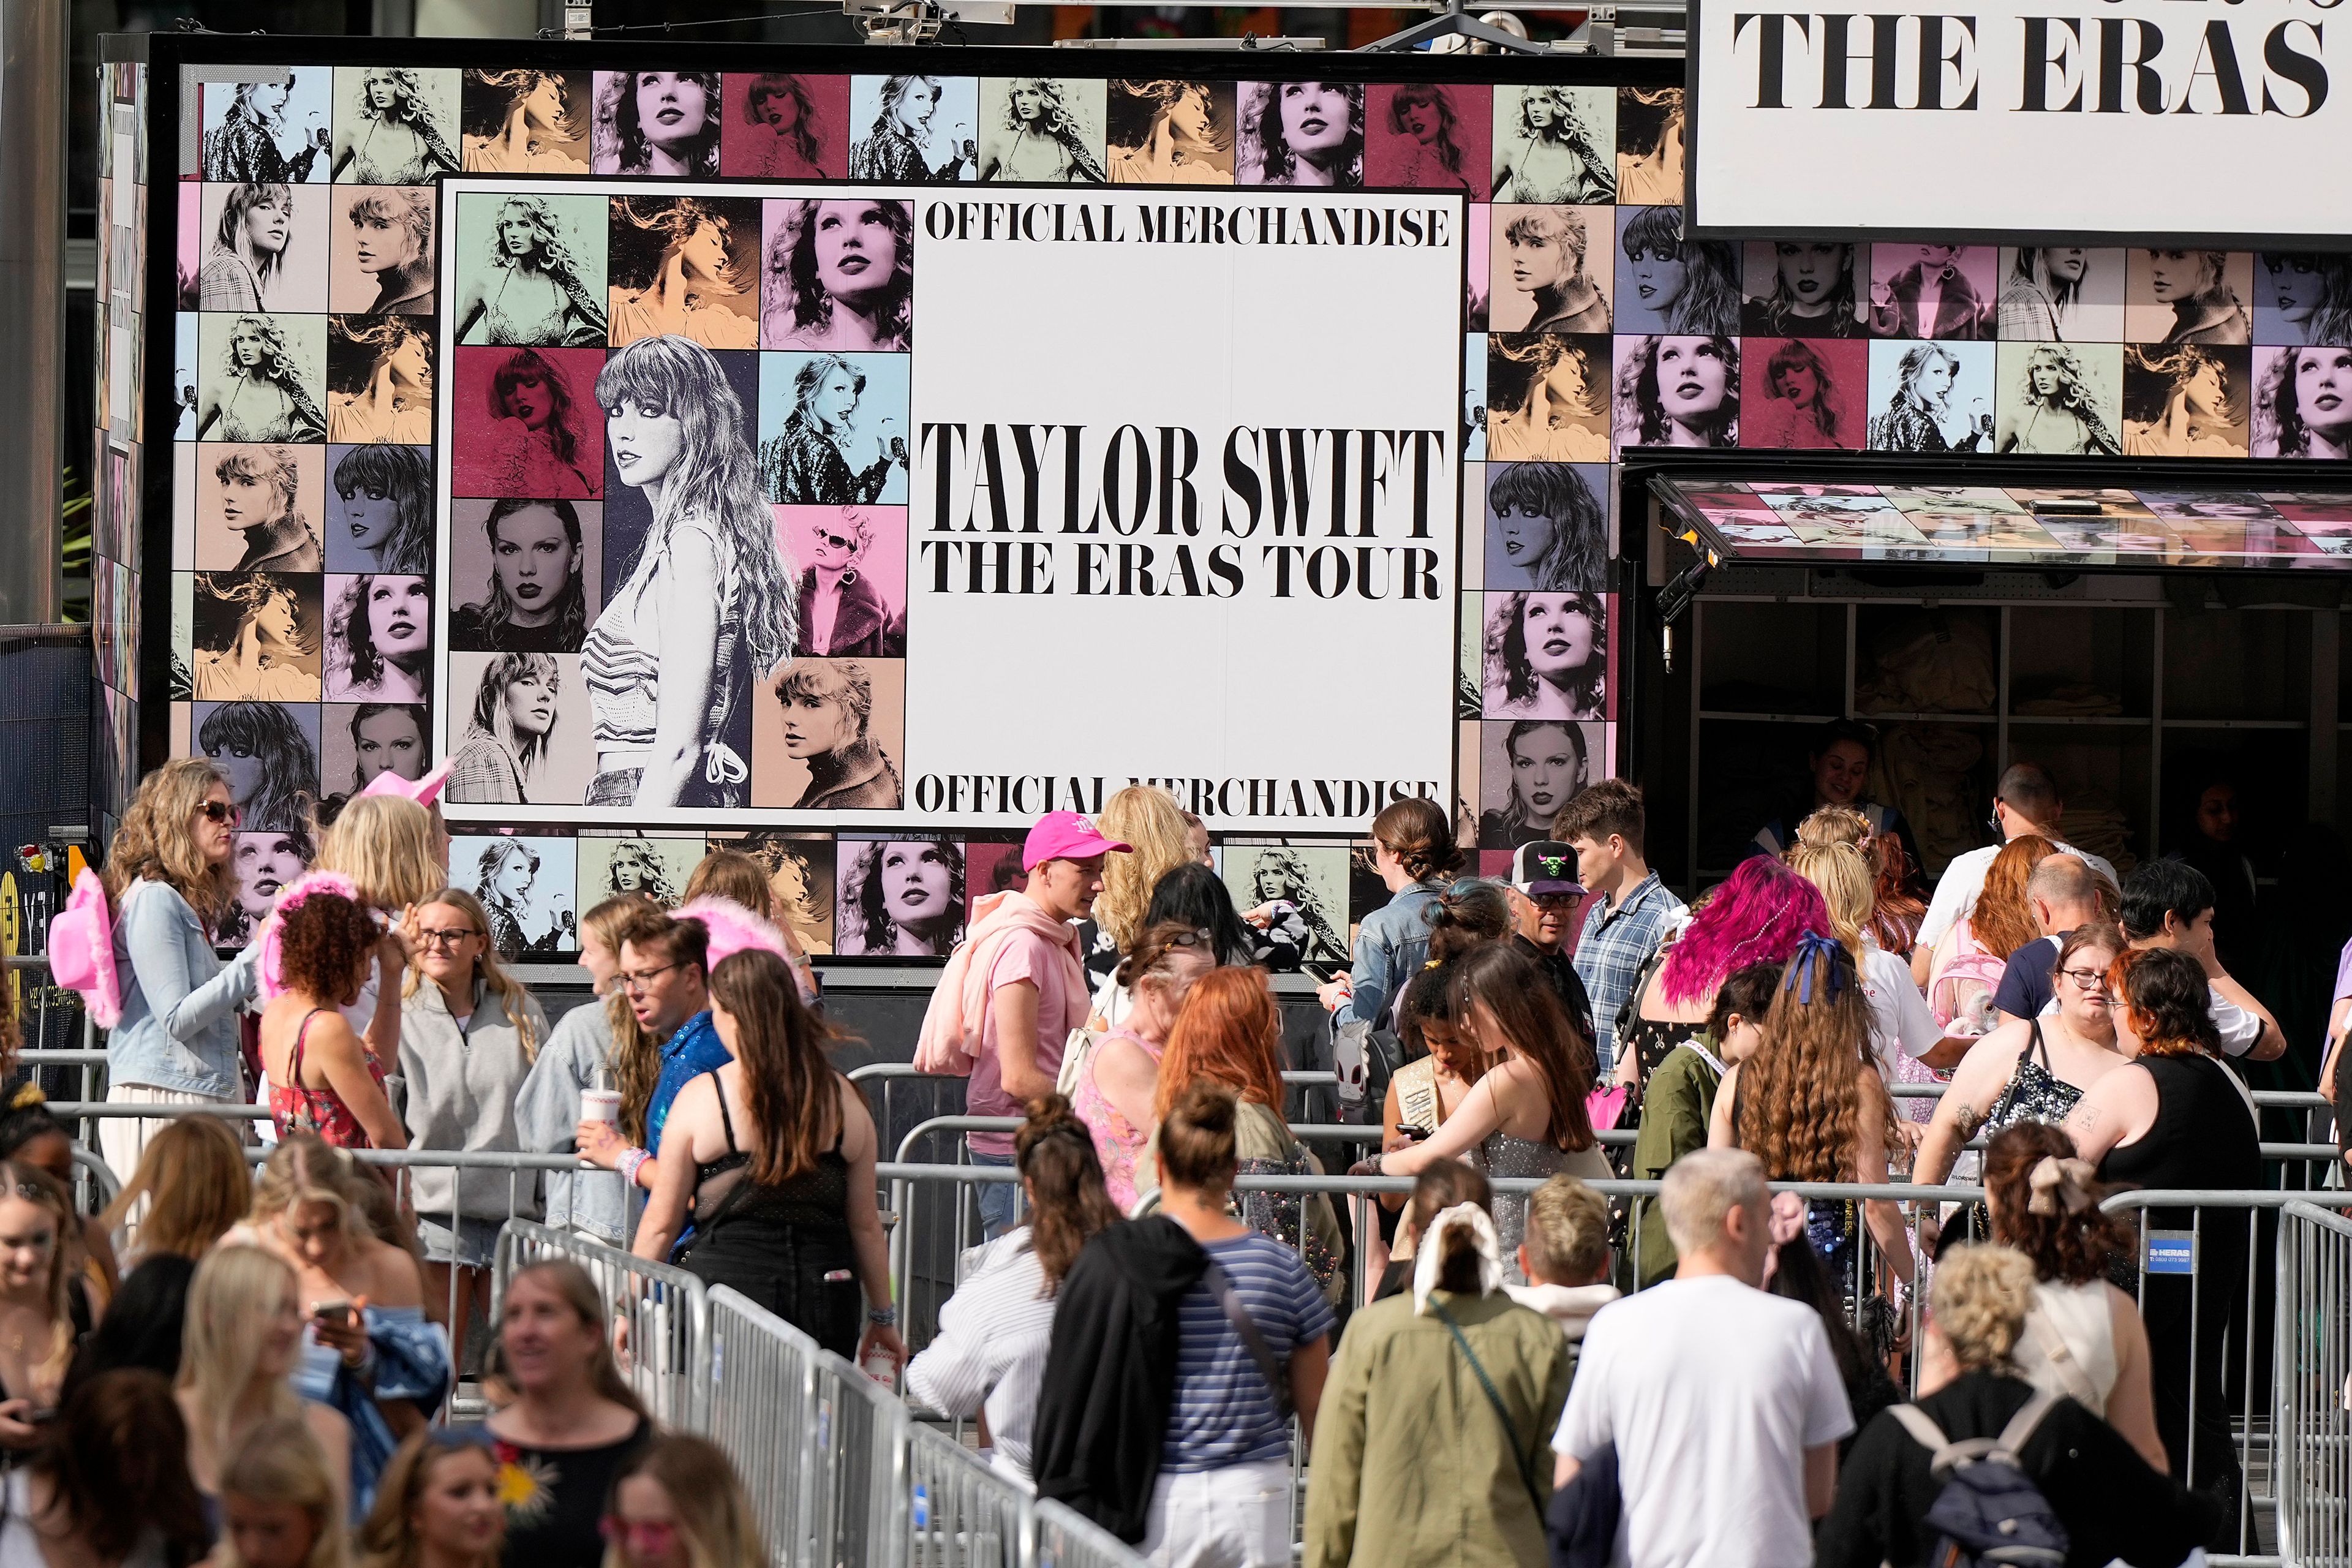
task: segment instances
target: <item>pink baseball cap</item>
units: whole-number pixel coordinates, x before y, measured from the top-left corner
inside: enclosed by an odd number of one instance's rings
[[[452,771],[454,759],[446,759],[417,780],[411,782],[388,770],[377,775],[360,794],[364,796],[394,795],[408,799],[423,806],[431,807],[437,802]]]
[[[1087,817],[1078,812],[1055,812],[1041,817],[1030,831],[1024,845],[1022,864],[1024,870],[1032,870],[1046,860],[1056,858],[1080,859],[1110,852],[1130,852],[1130,845],[1106,838]]]

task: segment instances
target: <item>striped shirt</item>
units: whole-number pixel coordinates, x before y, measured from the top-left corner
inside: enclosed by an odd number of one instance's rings
[[[1024,1226],[979,1250],[974,1267],[940,1310],[937,1335],[907,1366],[907,1387],[916,1400],[948,1415],[963,1416],[984,1408],[998,1466],[1025,1483],[1031,1479],[1031,1436],[1057,1300],[1045,1293],[1042,1265],[1030,1247],[1031,1230]]]
[[[1289,1430],[1254,1358],[1205,1279],[1194,1285],[1181,1303],[1178,1364],[1160,1468],[1167,1472],[1194,1472],[1289,1456]],[[1276,1363],[1286,1365],[1296,1348],[1326,1338],[1333,1330],[1333,1315],[1308,1269],[1291,1248],[1255,1232],[1203,1245],[1211,1258],[1221,1267]]]

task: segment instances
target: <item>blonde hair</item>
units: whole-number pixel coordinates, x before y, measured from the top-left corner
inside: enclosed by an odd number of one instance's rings
[[[760,1537],[756,1517],[741,1480],[724,1450],[699,1436],[675,1433],[656,1437],[623,1466],[614,1478],[614,1491],[630,1478],[651,1479],[668,1494],[689,1568],[764,1568],[770,1560]],[[617,1542],[607,1544],[602,1568],[629,1568],[629,1561]]]
[[[447,884],[447,872],[436,845],[432,811],[401,795],[361,795],[348,801],[333,824],[318,836],[319,851],[313,868],[339,872],[352,879],[362,902],[379,910],[394,910],[432,900]]]
[[[1842,841],[1810,842],[1801,835],[1800,841],[1787,851],[1787,864],[1821,891],[1837,940],[1859,961],[1862,951],[1861,940],[1875,907],[1874,872],[1857,845]]]
[[[472,1455],[491,1465],[494,1477],[499,1473],[499,1460],[491,1447],[449,1428],[427,1428],[408,1436],[387,1463],[378,1479],[375,1500],[368,1516],[355,1532],[363,1568],[415,1568],[421,1557],[421,1541],[409,1518],[436,1467],[451,1458]],[[477,1568],[496,1568],[500,1559],[500,1542],[494,1542]]]
[[[1556,1173],[1530,1196],[1527,1207],[1524,1237],[1531,1277],[1542,1283],[1588,1282],[1606,1267],[1609,1258],[1609,1215],[1606,1199],[1575,1176]]]
[[[1868,820],[1860,811],[1845,805],[1827,805],[1816,809],[1800,822],[1796,833],[1796,844],[1816,847],[1843,844],[1859,848],[1871,835]]]
[[[297,1416],[268,1419],[253,1426],[220,1467],[218,1490],[223,1499],[232,1494],[265,1504],[290,1506],[304,1511],[313,1533],[311,1547],[302,1561],[302,1568],[347,1568],[351,1561],[340,1506],[339,1489],[324,1449],[305,1421]],[[214,1561],[215,1568],[245,1568],[231,1535],[225,1531]]]
[[[335,1210],[346,1238],[356,1243],[374,1237],[345,1157],[313,1131],[294,1131],[285,1134],[262,1165],[253,1189],[250,1219],[259,1225],[306,1203],[323,1202]]]
[[[535,1063],[541,1043],[531,1020],[535,1004],[529,989],[506,971],[490,938],[487,912],[475,895],[455,887],[447,887],[419,903],[419,908],[436,904],[458,909],[472,925],[475,934],[484,939],[484,948],[475,960],[475,973],[497,998],[515,1029],[526,1063]],[[422,971],[413,964],[408,967],[402,992],[404,999],[415,997],[424,981]]]
[[[2034,1301],[2035,1270],[2032,1261],[2013,1247],[1979,1243],[1953,1248],[1937,1267],[1929,1292],[1933,1321],[1963,1369],[2008,1367]]]
[[[214,786],[229,787],[226,774],[208,758],[183,758],[167,763],[144,776],[111,841],[102,879],[113,911],[119,920],[123,895],[140,879],[156,880],[172,888],[189,904],[210,933],[233,907],[238,884],[231,864],[210,865],[195,845],[190,825]]]
[[[1150,785],[1131,785],[1117,792],[1107,801],[1097,821],[1103,837],[1132,846],[1131,852],[1104,857],[1103,887],[1092,910],[1097,922],[1123,952],[1139,936],[1155,886],[1168,871],[1194,860],[1184,815],[1166,791]]]
[[[67,1188],[48,1173],[18,1158],[0,1160],[0,1197],[13,1197],[48,1211],[58,1229],[51,1247],[44,1295],[50,1331],[50,1346],[33,1366],[37,1377],[53,1384],[62,1378],[76,1346],[68,1299],[68,1284],[77,1272],[77,1248],[80,1240],[79,1219]]]
[[[211,1449],[217,1462],[233,1446],[235,1412],[255,1377],[262,1345],[281,1306],[293,1300],[299,1280],[291,1264],[258,1245],[233,1244],[216,1248],[198,1265],[187,1294],[181,1364],[174,1387],[192,1394],[200,1420],[191,1436]],[[300,1418],[300,1403],[289,1378],[280,1378],[266,1392],[264,1418]]]
[[[195,1262],[253,1208],[254,1183],[240,1142],[223,1119],[192,1114],[166,1122],[148,1142],[133,1174],[100,1218],[108,1231],[129,1225],[143,1202],[145,1214],[137,1219],[137,1246],[142,1257],[171,1253]]]

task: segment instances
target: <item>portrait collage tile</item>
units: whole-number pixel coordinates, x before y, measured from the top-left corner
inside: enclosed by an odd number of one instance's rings
[[[1426,189],[1468,195],[1456,813],[1489,873],[1615,762],[1623,630],[1612,573],[1615,464],[1631,447],[2329,458],[2352,451],[2352,257],[1941,245],[1693,242],[1682,234],[1684,114],[1680,87],[413,68],[298,65],[275,83],[183,68],[203,145],[178,193],[170,665],[173,752],[212,755],[232,771],[255,858],[298,854],[305,805],[454,753],[454,804],[625,807],[650,828],[672,807],[734,810],[829,952],[943,954],[977,898],[1018,872],[1003,835],[824,828],[826,812],[904,810],[909,360],[919,311],[909,187],[966,183]],[[460,880],[512,907],[521,951],[568,952],[577,913],[630,878],[680,881],[716,828],[648,837],[527,827],[459,842]],[[1227,842],[1234,885],[1309,888],[1340,933],[1374,903],[1342,842]],[[706,742],[686,770],[655,765],[656,632],[712,637]],[[436,181],[462,172],[599,182],[577,194],[460,193],[445,234]],[[650,591],[672,558],[720,582],[716,629]],[[658,497],[694,486],[711,529],[656,529]],[[722,194],[731,182],[841,182],[840,199]],[[446,553],[434,518],[436,473],[452,497]]]

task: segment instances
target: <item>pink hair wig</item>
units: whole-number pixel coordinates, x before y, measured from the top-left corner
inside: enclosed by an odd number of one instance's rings
[[[1741,863],[1714,894],[1670,952],[1660,975],[1660,997],[1671,1005],[1710,997],[1733,970],[1757,963],[1785,963],[1806,931],[1828,935],[1833,931],[1819,889],[1777,859],[1755,855]]]

